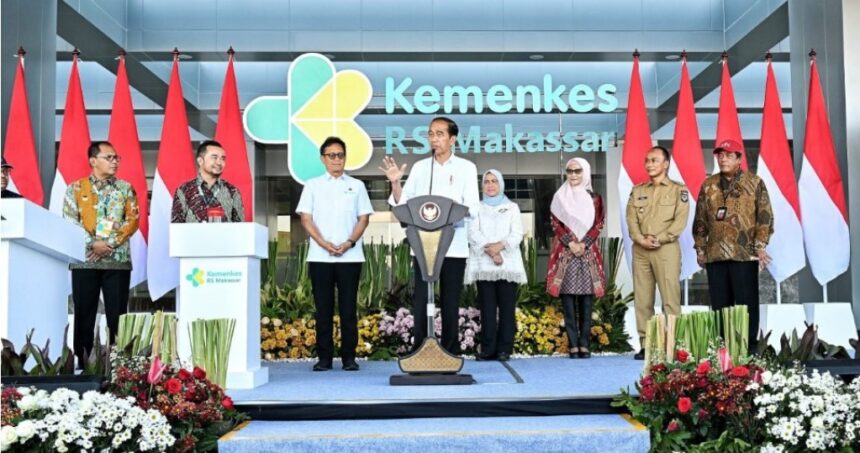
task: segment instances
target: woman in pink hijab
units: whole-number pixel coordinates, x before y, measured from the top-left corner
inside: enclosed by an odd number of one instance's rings
[[[547,277],[547,291],[550,295],[561,298],[565,321],[565,327],[570,344],[570,358],[590,358],[589,344],[593,299],[604,295],[605,279],[598,238],[604,225],[604,214],[602,198],[592,190],[590,164],[583,158],[573,158],[566,163],[566,182],[556,191],[551,204],[551,221],[554,233]]]

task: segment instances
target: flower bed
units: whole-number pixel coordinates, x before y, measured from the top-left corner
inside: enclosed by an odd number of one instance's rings
[[[652,451],[758,451],[779,452],[812,451],[857,451],[860,446],[860,380],[855,379],[849,386],[828,374],[810,373],[798,366],[785,368],[779,362],[748,359],[739,364],[734,364],[726,348],[721,348],[698,361],[684,349],[677,350],[674,360],[653,365],[637,383],[638,397],[624,391],[613,405],[626,407],[636,419],[650,428]]]
[[[410,351],[414,344],[412,331],[415,321],[407,308],[401,308],[392,313],[384,311],[364,316],[358,320],[359,334],[357,356],[383,360],[393,358]],[[516,309],[517,330],[514,343],[515,353],[529,355],[562,353],[566,354],[569,350],[562,311],[551,305],[541,309],[526,310]],[[316,337],[314,320],[302,319],[286,322],[280,319],[264,317],[261,321],[261,339],[262,357],[267,360],[311,358],[315,356]],[[591,331],[591,350],[597,352],[629,352],[628,337],[621,329],[601,318],[601,313],[596,311],[593,316],[593,325]],[[460,343],[462,354],[473,355],[477,353],[481,334],[480,311],[474,308],[459,308]],[[339,317],[335,316],[334,321],[335,346],[340,348]],[[434,321],[436,334],[441,335],[441,318],[438,309]]]

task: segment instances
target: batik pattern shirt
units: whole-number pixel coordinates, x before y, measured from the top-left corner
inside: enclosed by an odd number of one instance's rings
[[[773,232],[773,212],[765,184],[759,177],[751,173],[739,171],[732,180],[728,180],[719,174],[709,176],[703,184],[698,197],[693,226],[693,234],[697,253],[704,255],[706,263],[721,261],[751,261],[757,258],[758,251],[765,248]]]
[[[86,241],[87,260],[83,263],[71,264],[71,269],[132,269],[129,240],[139,227],[139,208],[134,188],[128,182],[111,177],[100,181],[92,175],[72,183],[66,190],[63,208],[63,216],[84,229],[87,234]],[[90,257],[93,243],[98,240],[105,241],[114,251],[106,257]]]
[[[199,175],[194,179],[179,186],[174,194],[171,219],[171,223],[200,223],[208,221],[207,210],[211,208],[221,207],[225,212],[221,222],[244,222],[244,208],[240,192],[236,187],[220,178],[210,188]]]

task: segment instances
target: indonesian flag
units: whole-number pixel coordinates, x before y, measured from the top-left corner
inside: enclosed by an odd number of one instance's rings
[[[649,177],[644,167],[645,158],[652,144],[650,129],[639,70],[638,51],[634,56],[628,100],[624,139],[618,183],[619,201],[622,235],[625,255],[628,267],[632,273],[632,241],[629,235],[626,218],[626,208],[633,186],[648,181]]]
[[[4,157],[8,163],[14,167],[8,182],[8,189],[18,193],[30,201],[41,206],[44,202],[44,194],[39,171],[36,148],[31,121],[25,82],[24,63],[24,52],[21,48],[18,53],[19,61],[14,82],[7,125],[7,133],[4,146]]]
[[[681,279],[686,279],[699,270],[692,235],[692,226],[698,195],[705,177],[706,173],[698,129],[690,78],[687,68],[686,57],[683,57],[679,99],[674,134],[673,158],[669,171],[670,178],[677,181],[682,181],[686,184],[690,194],[688,223],[679,240],[681,248]]]
[[[132,269],[130,287],[134,287],[146,280],[147,259],[148,211],[148,199],[146,178],[133,108],[128,78],[125,66],[124,52],[120,57],[115,88],[108,138],[122,159],[117,172],[117,178],[127,181],[132,185],[136,193],[140,213],[139,228],[130,239],[130,246]]]
[[[763,112],[761,139],[761,148],[757,168],[757,173],[767,187],[774,215],[774,232],[766,249],[773,261],[767,267],[777,282],[781,282],[805,267],[804,246],[798,238],[802,237],[800,206],[797,183],[795,177],[791,152],[789,148],[778,91],[772,66],[769,59],[767,70],[767,76]]]
[[[241,113],[240,114],[236,80],[233,63],[233,52],[231,47],[229,53],[229,60],[220,105],[215,135],[215,139],[224,147],[227,159],[222,178],[237,187],[241,194],[245,213],[245,220],[249,222],[253,221],[253,181],[250,169]]]
[[[148,286],[152,300],[156,300],[179,284],[179,265],[178,260],[169,256],[169,228],[173,195],[178,186],[195,177],[196,173],[184,100],[180,81],[178,61],[178,52],[175,52],[173,67],[168,92],[156,170],[153,183],[148,248]]]
[[[826,108],[814,57],[811,62],[809,97],[802,166],[799,182],[803,237],[812,273],[822,286],[846,271],[848,267],[850,255],[847,205],[845,200],[843,184],[837,160]]]
[[[67,94],[58,156],[56,173],[52,188],[50,202],[50,211],[62,216],[63,204],[66,190],[69,184],[75,181],[88,176],[91,172],[88,157],[88,149],[91,143],[79,74],[77,65],[79,59],[75,50]]]
[[[728,64],[728,58],[724,56],[723,61],[722,76],[720,94],[720,100],[715,143],[719,144],[726,140],[731,140],[735,141],[743,147],[743,141],[739,121]],[[748,164],[745,150],[741,150],[742,155],[741,166],[744,172],[748,171]],[[714,157],[713,175],[719,173],[720,169],[715,156]]]

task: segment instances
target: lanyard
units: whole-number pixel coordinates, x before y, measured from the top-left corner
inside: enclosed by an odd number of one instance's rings
[[[211,197],[207,198],[202,189],[202,185],[206,183],[201,181],[201,184],[197,186],[198,192],[201,198],[204,202],[207,208],[211,206],[213,201],[217,200],[217,196],[220,191],[220,186],[213,192]]]

